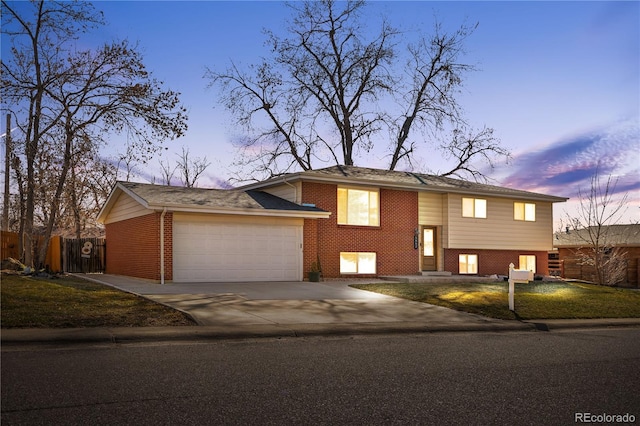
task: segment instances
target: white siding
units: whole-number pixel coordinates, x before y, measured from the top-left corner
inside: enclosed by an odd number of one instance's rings
[[[147,209],[135,200],[124,193],[120,193],[109,213],[104,224],[108,224],[149,214],[152,210]]]
[[[261,189],[263,191],[276,196],[294,203],[300,204],[301,196],[301,186],[299,182],[289,184],[284,184],[272,187]]]
[[[446,248],[493,249],[524,250],[552,250],[553,234],[552,202],[536,202],[536,222],[518,221],[514,219],[513,203],[520,200],[485,197],[477,197],[487,199],[487,219],[462,218],[462,195],[450,194],[448,198],[448,231],[443,231],[449,240],[444,243]]]
[[[419,225],[443,225],[443,194],[423,192],[419,192],[418,197],[419,207]]]

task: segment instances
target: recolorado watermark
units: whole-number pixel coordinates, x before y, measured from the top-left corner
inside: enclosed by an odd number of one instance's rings
[[[574,419],[575,423],[635,423],[636,419],[635,415],[629,413],[619,414],[597,413],[579,412],[574,413]]]

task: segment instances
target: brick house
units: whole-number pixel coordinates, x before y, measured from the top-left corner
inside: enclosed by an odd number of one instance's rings
[[[128,183],[117,183],[98,218],[105,224],[108,248],[107,273],[131,275],[158,281],[249,281],[300,280],[306,277],[313,263],[319,260],[325,277],[402,275],[445,272],[474,275],[506,274],[509,263],[547,275],[547,252],[553,248],[552,206],[564,198],[422,174],[347,166],[335,167],[289,174],[232,190],[193,189]]]

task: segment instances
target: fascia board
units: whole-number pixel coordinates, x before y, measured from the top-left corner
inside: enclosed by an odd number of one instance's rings
[[[165,207],[170,211],[174,212],[187,213],[223,214],[251,216],[289,217],[298,218],[305,218],[316,219],[329,218],[332,212],[318,212],[287,210],[261,209],[243,209],[221,208],[213,208],[205,206],[201,207],[195,206],[188,206],[173,204],[164,204],[162,205],[152,205],[148,208],[158,211],[162,211]]]
[[[234,188],[236,190],[245,191],[271,187],[280,185],[284,183],[291,183],[303,180],[301,174],[304,172],[299,172],[268,179],[264,181],[258,182],[253,183]]]
[[[490,191],[477,191],[435,186],[429,186],[419,183],[413,184],[395,184],[392,182],[353,178],[346,179],[336,176],[303,176],[296,174],[284,180],[276,178],[268,181],[253,184],[240,188],[245,190],[265,188],[281,184],[284,182],[291,183],[299,181],[305,181],[327,183],[332,183],[347,186],[373,186],[388,189],[413,190],[423,192],[438,193],[443,194],[448,193],[465,195],[486,196],[501,198],[542,201],[555,203],[558,202],[565,202],[570,198],[533,193],[516,193],[508,194]]]

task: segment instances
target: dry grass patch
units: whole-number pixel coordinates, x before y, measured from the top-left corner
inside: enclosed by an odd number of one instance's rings
[[[396,283],[356,284],[351,287],[416,301],[427,303],[501,319],[566,319],[589,318],[640,318],[640,291],[634,290],[565,282],[532,282],[528,284],[516,284],[515,301],[515,314],[508,309],[508,282],[496,283]]]
[[[85,327],[126,327],[161,326],[187,326],[196,324],[183,313],[140,297],[101,284],[90,282],[74,276],[64,276],[54,279],[37,278],[25,276],[2,274],[0,286],[1,308],[0,319],[2,328],[62,328]]]

